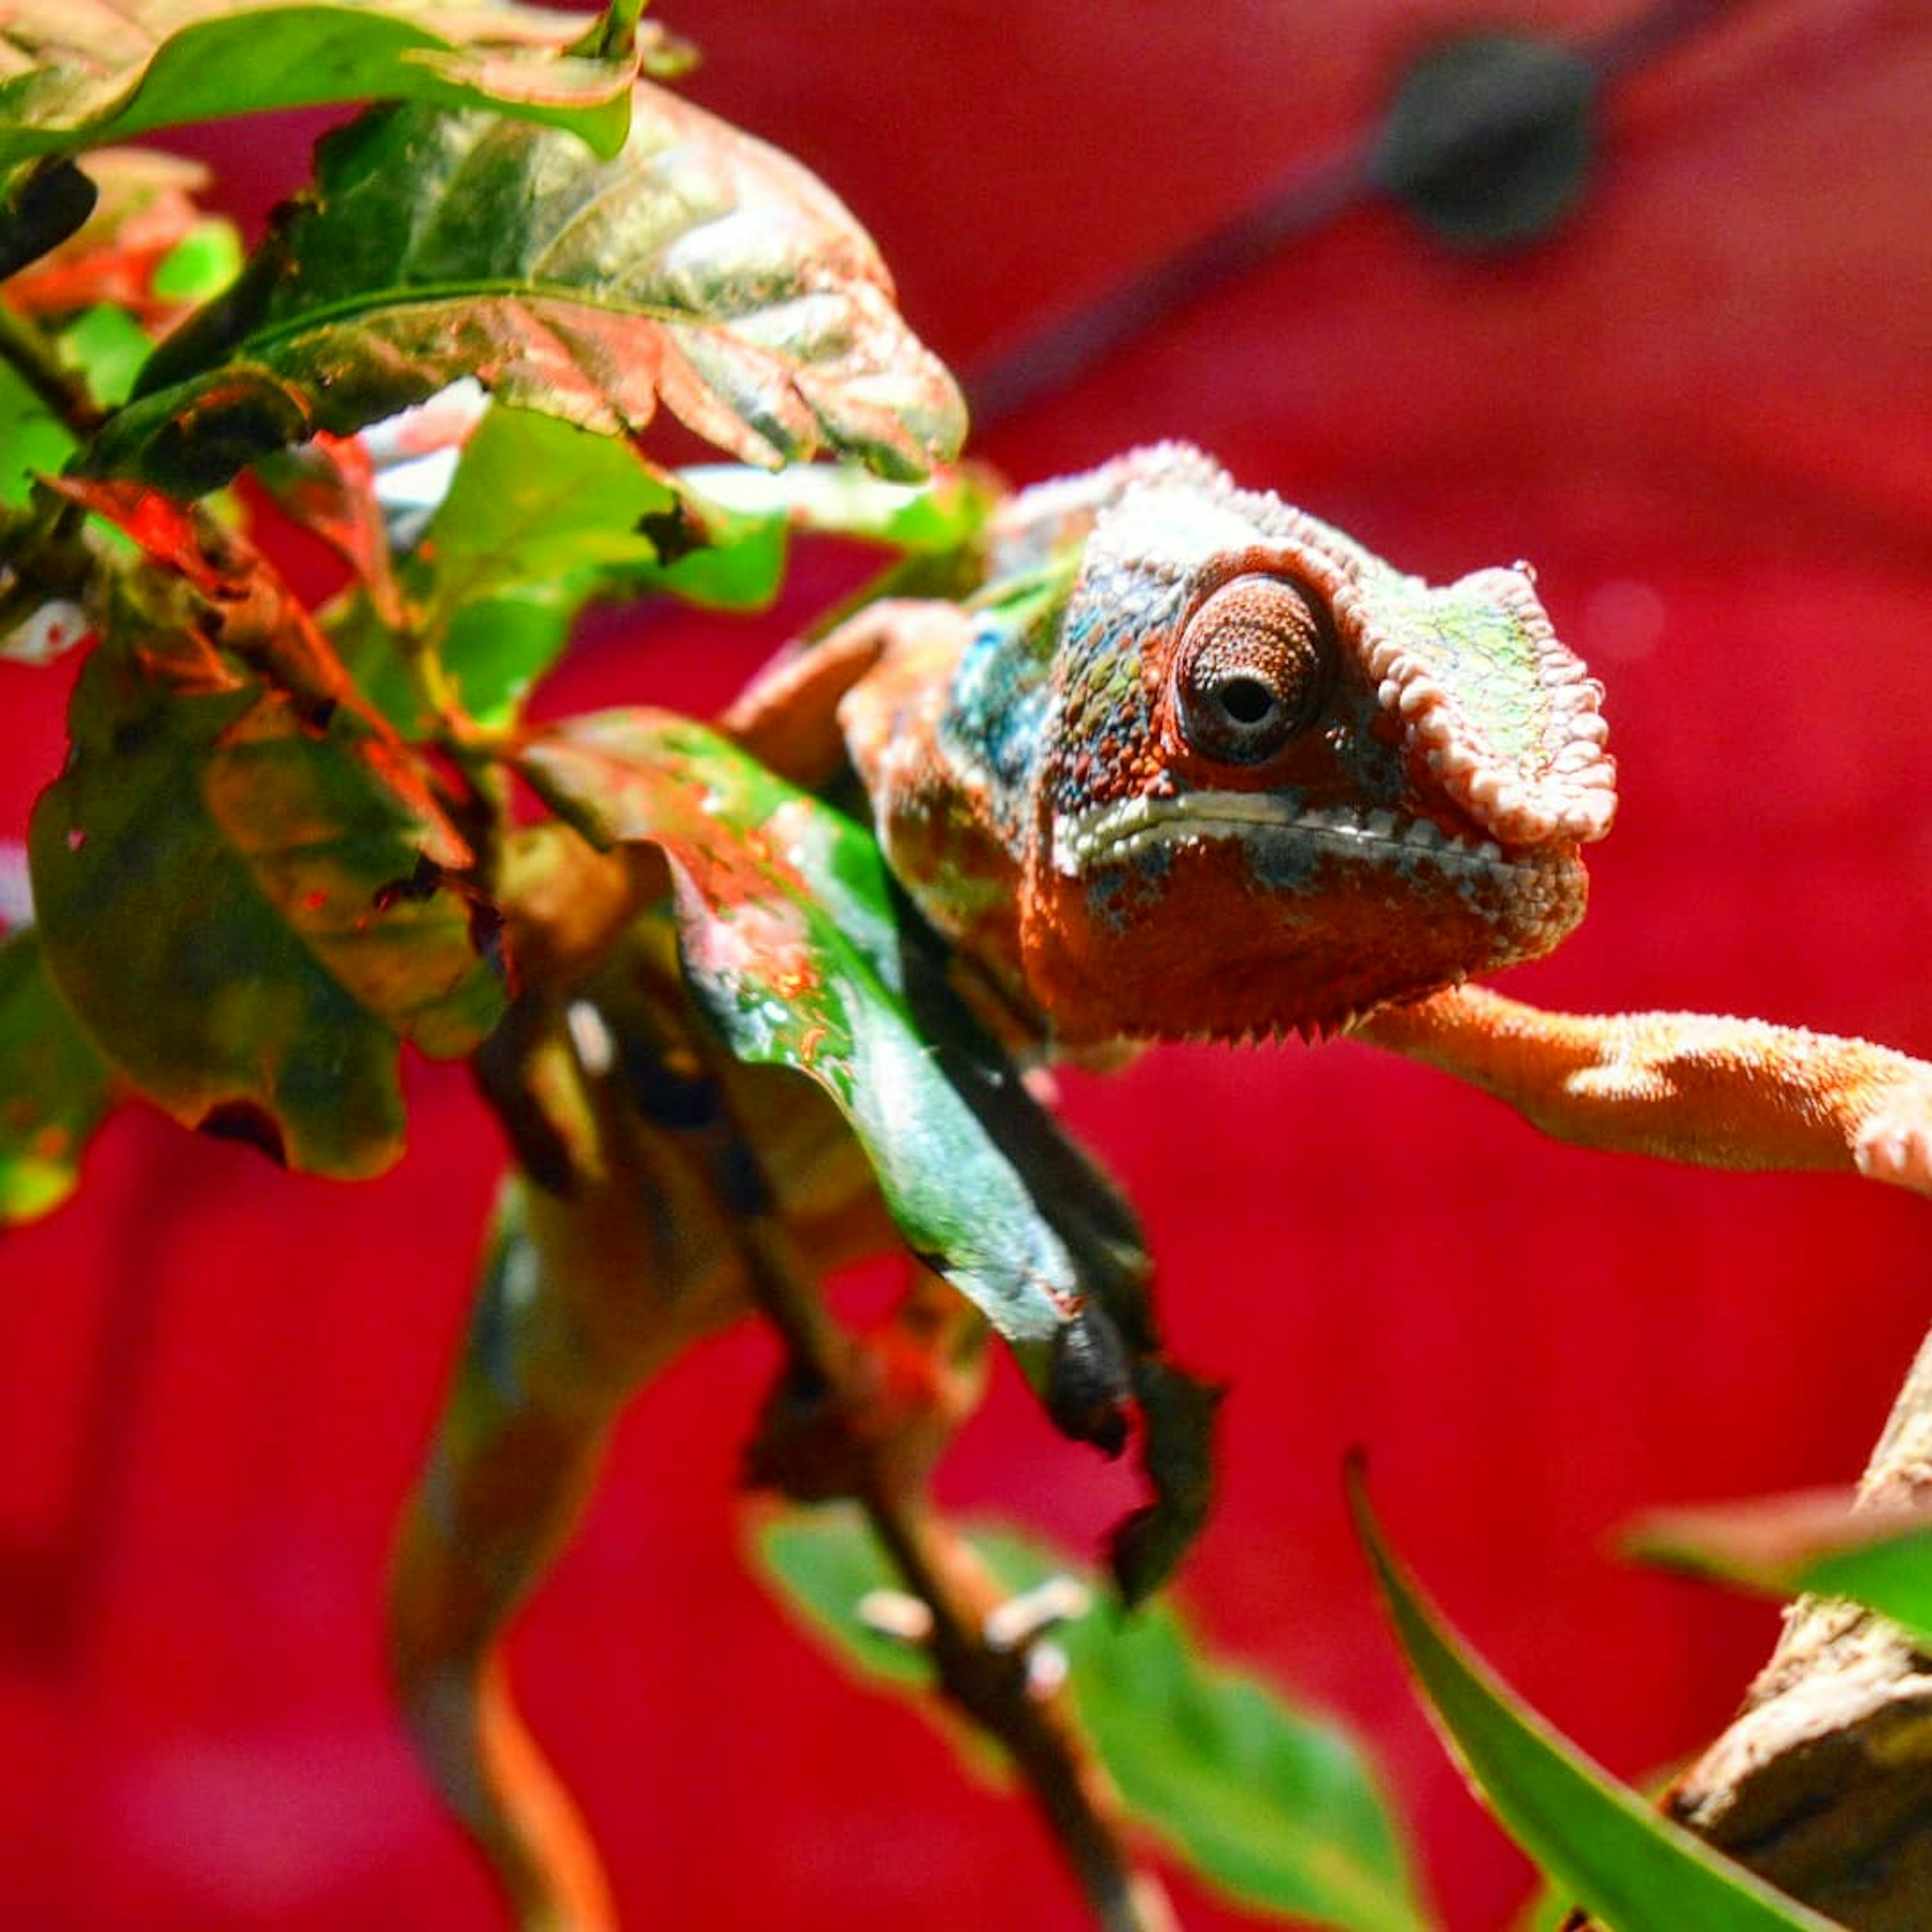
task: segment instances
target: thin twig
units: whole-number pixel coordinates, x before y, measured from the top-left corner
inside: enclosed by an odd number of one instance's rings
[[[44,330],[0,300],[0,359],[12,367],[36,395],[80,442],[88,441],[105,420],[105,413],[92,396],[82,378],[63,363]]]
[[[921,1493],[892,1478],[876,1446],[854,1434],[851,1445],[856,1498],[907,1589],[925,1604],[932,1618],[928,1643],[942,1691],[1010,1754],[1104,1932],[1170,1932],[1176,1922],[1158,1880],[1133,1866],[1120,1832],[1114,1793],[1062,1701],[1030,1688],[1024,1654],[994,1650],[984,1636],[984,1618],[1000,1594],[968,1545],[950,1530]],[[782,1339],[797,1373],[826,1392],[841,1414],[856,1408],[846,1334],[826,1310],[812,1271],[797,1256],[791,1236],[765,1193],[746,1199],[743,1163],[755,1160],[752,1138],[730,1121],[732,1180],[715,1174],[711,1184],[730,1209],[756,1302]]]

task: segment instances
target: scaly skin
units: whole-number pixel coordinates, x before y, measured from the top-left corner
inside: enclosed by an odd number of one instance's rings
[[[1239,491],[1198,452],[1168,445],[1018,498],[995,531],[988,586],[968,607],[882,606],[856,622],[888,640],[876,665],[845,694],[838,715],[892,866],[931,918],[1034,1008],[1052,1043],[1335,1029],[1364,1011],[1546,951],[1581,917],[1586,887],[1577,848],[1609,829],[1615,801],[1595,685],[1555,635],[1522,571],[1488,571],[1440,590],[1394,572],[1338,532],[1265,494]]]
[[[1610,829],[1616,794],[1595,685],[1555,635],[1524,570],[1486,570],[1438,590],[1400,574],[1338,532],[1267,494],[1242,491],[1198,451],[1162,445],[1016,496],[994,526],[986,586],[968,604],[880,603],[752,688],[731,716],[749,741],[829,770],[832,718],[871,798],[888,860],[923,910],[1052,1051],[1088,1052],[1120,1039],[1336,1031],[1426,1061],[1504,1098],[1547,1132],[1587,1144],[1726,1167],[1834,1167],[1932,1192],[1932,1068],[1868,1043],[1709,1016],[1546,1014],[1462,983],[1551,948],[1582,916],[1586,889],[1579,849]]]
[[[1099,1054],[1124,1039],[1349,1030],[1495,1093],[1547,1132],[1587,1144],[1724,1167],[1838,1167],[1932,1193],[1932,1066],[1864,1042],[1706,1015],[1546,1013],[1462,983],[1560,942],[1585,908],[1581,848],[1610,829],[1615,796],[1595,684],[1556,637],[1523,570],[1490,570],[1433,590],[1271,496],[1241,491],[1198,452],[1168,445],[1019,495],[995,520],[984,588],[967,603],[882,602],[764,674],[723,722],[767,764],[806,784],[856,770],[890,863],[1007,1031],[1032,1048]],[[720,1204],[716,1138],[678,1099],[692,1043],[662,918],[583,848],[572,871],[548,853],[512,906],[512,951],[535,988],[496,1043],[497,1098],[536,1184],[519,1183],[435,1450],[404,1528],[392,1599],[392,1659],[410,1726],[432,1773],[491,1861],[524,1926],[592,1932],[611,1916],[588,1836],[508,1703],[498,1652],[503,1627],[569,1532],[620,1406],[658,1366],[746,1304],[745,1262]],[[807,1084],[743,1069],[727,1077],[788,1228],[813,1267],[886,1246],[891,1234],[850,1138]]]

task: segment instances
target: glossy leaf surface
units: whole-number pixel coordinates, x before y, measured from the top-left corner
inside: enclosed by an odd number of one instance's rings
[[[696,508],[706,541],[676,568],[667,585],[692,601],[736,608],[761,604],[775,594],[782,580],[788,535],[805,530],[865,539],[910,555],[944,555],[969,544],[996,500],[989,487],[969,470],[948,471],[919,486],[885,482],[850,466],[794,466],[775,472],[742,466],[704,465],[680,470],[676,480]]]
[[[212,487],[260,451],[324,430],[344,434],[420,402],[462,376],[474,376],[500,398],[613,435],[641,430],[662,404],[714,445],[746,460],[770,464],[830,449],[905,476],[952,452],[964,431],[963,410],[950,379],[900,320],[878,254],[845,209],[801,167],[662,89],[639,84],[630,139],[614,160],[598,163],[568,134],[493,116],[402,107],[373,112],[322,144],[316,187],[289,212],[234,290],[170,340],[143,378],[146,393],[95,443],[93,465],[190,490]]]
[[[788,1067],[818,1082],[842,1109],[871,1161],[887,1205],[910,1247],[971,1300],[1016,1352],[1062,1432],[1116,1452],[1126,1443],[1129,1402],[1139,1404],[1141,1456],[1154,1495],[1116,1534],[1116,1575],[1130,1598],[1151,1590],[1174,1566],[1207,1517],[1215,1394],[1162,1357],[1144,1292],[1148,1265],[1132,1211],[1026,1091],[1015,1070],[948,988],[930,935],[905,919],[870,834],[704,728],[662,712],[626,710],[572,721],[528,742],[519,769],[553,808],[599,845],[654,845],[672,862],[684,970],[695,998],[737,1058]]]
[[[110,1102],[110,1082],[106,1064],[62,1004],[44,970],[38,932],[28,927],[0,940],[0,1224],[34,1219],[59,1205],[76,1185],[81,1150]]]
[[[1373,1932],[1404,1932],[1427,1923],[1400,1847],[1400,1837],[1362,1751],[1339,1726],[1295,1708],[1254,1675],[1209,1661],[1181,1613],[1162,1604],[1126,1615],[1100,1602],[1052,1634],[1070,1664],[1069,1685],[1084,1731],[1133,1816],[1202,1876],[1246,1905],[1307,1922]],[[866,1592],[895,1587],[896,1580],[860,1520],[848,1510],[829,1510],[778,1520],[760,1531],[757,1551],[768,1578],[823,1640],[866,1675],[908,1689],[928,1688],[932,1674],[918,1649],[878,1634],[855,1613]],[[1009,1532],[977,1531],[969,1539],[989,1568],[1014,1594],[1034,1588],[1053,1576],[1078,1573],[1044,1544]]]
[[[1618,1932],[1829,1932],[1832,1922],[1790,1899],[1667,1820],[1562,1738],[1463,1646],[1424,1598],[1384,1542],[1357,1479],[1350,1492],[1358,1531],[1396,1635],[1440,1730],[1469,1779],[1514,1840],[1575,1900]]]
[[[632,63],[566,57],[586,25],[582,16],[530,5],[448,4],[448,0],[367,0],[367,4],[237,5],[217,0],[16,0],[0,25],[0,164],[124,140],[147,130],[272,110],[374,98],[417,99],[456,107],[488,103],[570,129],[607,154],[622,141]]]
[[[713,732],[669,713],[632,709],[574,720],[530,741],[519,767],[546,800],[599,845],[654,844],[672,862],[685,970],[695,996],[740,1059],[790,1067],[818,1082],[842,1109],[872,1160],[886,1201],[910,1244],[974,1301],[998,1330],[1040,1369],[1044,1351],[1071,1324],[1082,1298],[1074,1262],[1004,1154],[933,1062],[900,993],[897,916],[875,844],[862,829],[819,801],[784,783]]]

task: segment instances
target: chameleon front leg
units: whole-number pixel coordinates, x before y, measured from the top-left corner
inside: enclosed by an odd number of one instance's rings
[[[1648,1012],[1594,1016],[1548,1012],[1471,986],[1375,1012],[1352,1036],[1431,1064],[1504,1100],[1546,1133],[1582,1144],[1728,1168],[1844,1169],[1932,1195],[1932,1064],[1860,1040],[1712,1015]]]

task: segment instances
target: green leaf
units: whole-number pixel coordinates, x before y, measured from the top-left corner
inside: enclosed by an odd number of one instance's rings
[[[355,594],[327,614],[328,627],[374,701],[406,730],[418,728],[419,695],[398,656],[403,649],[434,654],[457,703],[477,722],[499,728],[513,722],[530,688],[566,646],[576,616],[592,598],[614,592],[634,576],[644,585],[662,575],[647,526],[677,512],[678,492],[626,440],[598,436],[553,417],[501,406],[489,409],[464,443],[448,490],[412,551],[397,566],[409,634],[400,638],[378,621],[366,593]]]
[[[672,862],[684,971],[700,1005],[739,1059],[790,1067],[824,1087],[847,1117],[875,1169],[885,1199],[911,1246],[960,1288],[1041,1377],[1049,1347],[1072,1325],[1082,1288],[1073,1260],[1004,1155],[932,1060],[898,991],[898,916],[875,844],[857,825],[817,800],[784,783],[712,731],[671,714],[639,709],[577,718],[530,740],[518,768],[550,806],[599,846],[650,843]]]
[[[1512,1838],[1569,1895],[1618,1932],[1831,1932],[1832,1922],[1778,1892],[1659,1814],[1558,1736],[1466,1648],[1420,1594],[1381,1538],[1358,1472],[1351,1473],[1350,1501],[1360,1538],[1400,1642],[1438,1724],[1464,1772]]]
[[[302,1170],[352,1178],[382,1170],[400,1154],[402,1114],[395,1064],[399,1039],[444,1055],[472,1048],[501,1010],[502,991],[475,948],[465,904],[440,886],[442,868],[464,863],[467,852],[430,803],[405,757],[350,704],[298,686],[295,650],[278,679],[212,650],[196,628],[197,607],[177,579],[146,568],[129,574],[101,643],[82,668],[70,706],[69,761],[36,806],[28,840],[35,900],[48,965],[68,1005],[130,1084],[186,1124],[247,1138]]]
[[[62,331],[57,340],[62,360],[82,373],[93,398],[104,406],[113,406],[125,398],[153,345],[136,320],[123,308],[104,304],[88,308]]]
[[[460,377],[472,375],[502,398],[611,436],[640,431],[662,404],[718,448],[767,465],[829,449],[853,454],[892,475],[914,476],[958,446],[964,411],[950,378],[900,320],[878,254],[848,212],[803,169],[661,89],[639,83],[630,140],[615,160],[594,162],[568,135],[494,116],[397,107],[371,112],[322,144],[316,188],[286,215],[232,290],[163,345],[143,379],[142,397],[109,424],[89,452],[91,466],[190,492],[214,486],[263,449],[326,429],[344,434],[416,404]]]
[[[565,54],[584,29],[582,16],[533,6],[490,4],[455,6],[448,0],[361,0],[353,4],[239,4],[221,0],[15,0],[0,28],[0,166],[46,154],[100,146],[148,131],[269,110],[376,98],[418,100],[456,108],[484,105],[573,131],[602,154],[614,153],[624,138],[634,59],[586,60]]]
[[[491,408],[466,441],[449,489],[418,546],[425,566],[413,597],[418,630],[431,640],[443,635],[459,612],[496,595],[578,580],[593,584],[612,571],[654,566],[658,552],[640,526],[674,509],[677,492],[628,442],[587,433],[567,422],[524,410]]]
[[[548,589],[496,596],[465,607],[454,614],[442,646],[452,688],[467,714],[486,727],[504,728],[514,724],[537,680],[567,647],[579,606],[572,584]]]
[[[784,580],[791,534],[804,531],[876,543],[907,556],[947,556],[964,549],[984,521],[995,499],[989,488],[969,472],[948,470],[917,485],[885,480],[850,465],[798,464],[776,472],[736,465],[696,465],[674,472],[689,528],[687,548],[673,545],[656,565],[628,575],[620,588],[628,594],[658,588],[700,606],[734,610],[761,608],[776,596]]]
[[[1246,1906],[1308,1922],[1374,1932],[1399,1932],[1426,1924],[1396,1826],[1361,1750],[1340,1726],[1294,1708],[1255,1675],[1209,1662],[1182,1615],[1160,1605],[1124,1616],[1102,1606],[1053,1632],[1070,1664],[1068,1684],[1084,1730],[1133,1816],[1203,1878]],[[878,1634],[854,1613],[867,1592],[894,1588],[896,1580],[854,1512],[839,1510],[784,1517],[760,1528],[756,1553],[769,1581],[833,1650],[868,1676],[904,1689],[930,1687],[931,1669],[917,1650]],[[968,1539],[991,1570],[1016,1594],[1078,1570],[1046,1544],[1012,1533],[976,1529]]]
[[[52,412],[9,363],[0,360],[0,505],[17,508],[25,505],[31,494],[34,476],[58,473],[75,447],[74,440]]]
[[[1807,1594],[1852,1599],[1900,1624],[1920,1648],[1932,1653],[1932,1526],[1922,1512],[1902,1508],[1855,1508],[1849,1492],[1832,1490],[1653,1514],[1632,1527],[1625,1546],[1638,1559],[1784,1599]]]
[[[899,1579],[855,1507],[841,1503],[761,1516],[756,1525],[752,1553],[766,1586],[802,1618],[808,1629],[836,1655],[866,1677],[907,1690],[928,1690],[934,1682],[931,1664],[916,1646],[883,1634],[859,1614],[860,1606],[872,1592],[903,1588]]]
[[[29,927],[0,940],[0,1224],[34,1220],[60,1204],[77,1184],[81,1151],[111,1102],[110,1079],[105,1061],[59,1000],[44,969],[38,933]]]
[[[736,465],[691,466],[676,472],[678,483],[710,511],[728,514],[740,526],[757,526],[778,532],[796,529],[866,539],[901,551],[919,554],[947,553],[968,544],[982,527],[998,499],[990,484],[968,470],[950,470],[920,486],[890,482],[848,466],[794,466],[776,472]]]
[[[210,216],[197,222],[158,265],[152,281],[154,293],[167,301],[187,304],[201,302],[214,296],[233,281],[243,266],[243,251],[238,230],[229,220]]]
[[[969,542],[990,500],[978,483],[950,471],[921,486],[890,483],[852,466],[800,466],[777,475],[730,466],[707,466],[664,474],[632,446],[525,410],[491,407],[464,443],[448,490],[414,549],[399,565],[411,649],[435,652],[463,709],[477,722],[496,728],[513,722],[523,697],[565,646],[578,614],[589,602],[664,593],[711,608],[747,609],[768,604],[782,582],[793,530],[835,533],[912,550],[952,550]],[[417,726],[416,687],[392,659],[400,642],[386,634],[364,598],[351,595],[328,614],[328,626],[380,707],[406,730]]]

